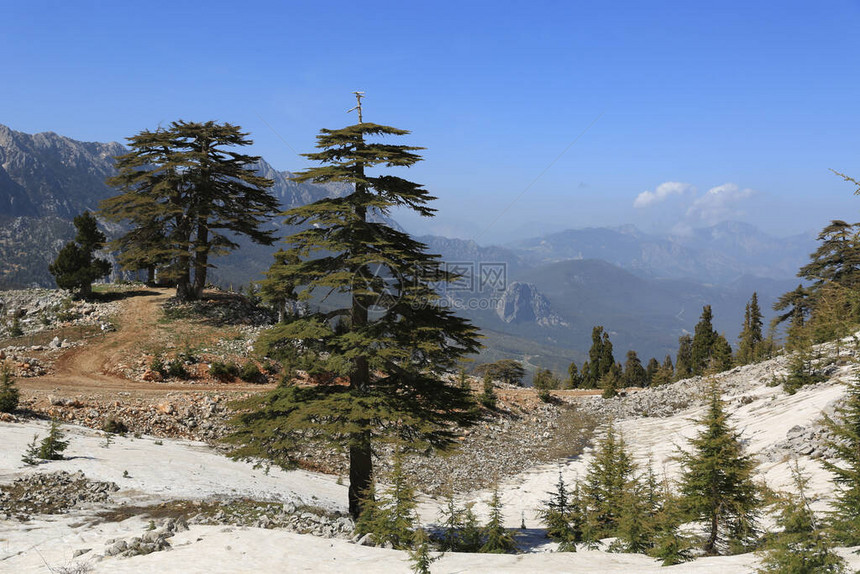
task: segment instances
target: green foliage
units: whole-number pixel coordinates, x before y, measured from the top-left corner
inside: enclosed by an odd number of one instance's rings
[[[482,384],[482,392],[479,398],[479,402],[485,407],[489,409],[495,409],[497,402],[497,397],[494,390],[494,386],[492,378],[488,374],[484,376]]]
[[[0,367],[0,412],[7,413],[13,413],[17,408],[19,401],[20,394],[13,377],[11,368],[5,361]]]
[[[300,299],[338,295],[327,299],[335,308],[311,311],[287,323],[277,324],[266,336],[269,346],[296,350],[294,367],[306,370],[317,384],[309,388],[282,387],[247,400],[233,422],[235,431],[229,440],[241,445],[234,456],[286,460],[297,445],[323,440],[348,450],[350,462],[349,508],[353,517],[361,514],[362,495],[373,479],[372,453],[374,442],[402,440],[407,448],[446,448],[456,443],[452,427],[472,424],[477,420],[470,391],[447,383],[442,375],[457,367],[461,358],[478,350],[477,329],[439,303],[438,285],[456,278],[444,269],[438,257],[426,253],[426,245],[375,218],[395,208],[408,208],[425,217],[434,213],[427,203],[434,198],[420,185],[378,170],[411,166],[421,159],[415,147],[375,142],[377,137],[407,135],[407,131],[371,123],[361,123],[336,130],[323,129],[317,139],[317,152],[305,156],[321,164],[296,175],[296,182],[343,182],[352,184],[353,192],[341,197],[329,197],[285,212],[286,223],[302,230],[287,238],[290,255],[279,264],[278,274],[297,289]]]
[[[69,443],[63,440],[64,435],[57,420],[52,419],[48,435],[41,441],[38,452],[38,458],[45,460],[63,460],[62,452],[65,451]]]
[[[111,264],[105,260],[94,258],[94,253],[102,248],[106,239],[105,235],[97,229],[97,220],[86,210],[84,213],[74,218],[74,223],[77,233],[74,241],[66,244],[60,251],[53,264],[49,265],[49,271],[54,277],[59,288],[74,291],[79,297],[88,298],[92,292],[92,282],[109,274],[111,270]]]
[[[549,402],[552,398],[549,391],[558,389],[561,385],[561,381],[553,372],[548,369],[538,369],[535,373],[533,379],[533,387],[538,391],[538,395],[542,401]]]
[[[547,537],[559,543],[558,550],[562,552],[576,552],[576,543],[582,542],[584,519],[578,484],[574,492],[570,493],[559,470],[559,476],[555,491],[548,493],[551,497],[544,502],[538,513],[547,527]]]
[[[222,381],[227,381],[231,380],[239,375],[239,368],[235,363],[227,362],[214,361],[210,364],[209,371],[211,376]]]
[[[481,547],[480,552],[485,553],[508,553],[516,551],[516,543],[510,531],[503,526],[502,505],[497,485],[493,490],[493,494],[490,503],[490,513],[488,522],[484,530],[485,544]]]
[[[782,529],[767,538],[761,566],[757,571],[762,574],[810,574],[815,573],[842,574],[847,571],[845,561],[833,552],[823,532],[817,524],[806,494],[809,479],[802,472],[796,459],[791,470],[797,493],[781,495],[777,503],[779,511],[776,524]]]
[[[740,365],[750,364],[763,358],[763,345],[764,343],[762,314],[758,302],[757,293],[754,291],[750,301],[746,304],[743,324],[739,337],[739,343],[736,358],[736,362]]]
[[[410,486],[402,466],[402,453],[398,449],[395,453],[390,486],[382,493],[378,495],[373,488],[365,500],[364,510],[356,523],[356,529],[359,534],[371,534],[377,544],[391,543],[395,549],[404,549],[409,547],[413,538],[413,529],[417,519],[415,511],[416,505],[414,489]]]
[[[854,380],[849,385],[847,396],[844,403],[838,407],[834,418],[825,417],[825,424],[835,438],[827,444],[836,451],[838,463],[826,459],[822,461],[826,469],[833,473],[837,494],[834,498],[833,509],[829,522],[835,539],[848,546],[860,545],[860,382]]]
[[[576,389],[581,387],[583,383],[583,378],[576,366],[575,362],[571,362],[568,368],[568,372],[567,389]],[[584,368],[583,372],[586,370]]]
[[[723,334],[718,334],[715,340],[710,360],[706,372],[711,373],[719,373],[731,369],[733,365],[732,350],[726,338]]]
[[[695,327],[690,353],[692,373],[694,375],[703,375],[708,368],[715,351],[718,336],[712,325],[713,314],[710,305],[705,305],[699,321]]]
[[[785,391],[790,394],[793,394],[803,386],[818,383],[827,379],[815,366],[812,356],[808,347],[802,347],[792,354],[789,364],[789,370],[786,376],[782,378],[781,382]]]
[[[266,378],[255,363],[252,361],[247,361],[242,367],[239,373],[239,377],[246,382],[255,383],[262,383],[266,382]]]
[[[17,315],[13,317],[12,322],[9,329],[9,333],[10,337],[20,337],[24,335],[24,332],[20,325],[20,321]]]
[[[674,372],[674,381],[687,379],[693,376],[692,338],[688,333],[679,337],[679,348],[676,357]]]
[[[128,432],[127,426],[120,420],[114,417],[110,416],[105,419],[105,420],[102,426],[102,430],[107,433],[123,435]]]
[[[612,365],[599,381],[599,387],[603,389],[602,398],[611,398],[616,396],[618,390],[621,386],[623,382],[622,377],[623,373],[621,365],[616,363]]]
[[[738,549],[751,543],[756,533],[756,520],[760,503],[756,487],[752,480],[755,465],[753,460],[743,452],[743,446],[738,433],[730,426],[718,388],[713,382],[709,391],[709,401],[706,412],[698,422],[703,427],[697,436],[690,440],[692,451],[682,451],[678,457],[684,470],[680,486],[683,506],[691,519],[705,522],[708,526],[708,535],[703,547],[706,554],[718,554],[724,542],[731,549]]]
[[[432,556],[430,552],[430,543],[429,538],[426,532],[423,528],[417,528],[414,534],[412,542],[412,550],[409,550],[410,561],[412,564],[412,572],[416,574],[431,574],[430,565],[442,556]]]
[[[234,234],[245,235],[256,243],[271,245],[274,241],[273,231],[262,227],[276,212],[279,202],[268,190],[274,182],[255,174],[255,165],[260,157],[241,154],[231,148],[253,144],[237,125],[187,122],[179,120],[154,131],[145,130],[128,139],[131,151],[117,158],[117,174],[106,182],[119,190],[119,194],[100,203],[100,214],[113,222],[128,221],[132,230],[111,245],[122,253],[119,259],[123,268],[134,270],[159,268],[159,277],[177,285],[177,297],[181,300],[199,298],[205,286],[210,257],[223,254],[238,247]]]
[[[648,385],[649,381],[647,370],[642,365],[636,351],[631,350],[627,352],[621,383],[622,387],[644,387]],[[656,360],[653,360],[656,365]]]
[[[181,379],[187,379],[189,375],[183,363],[178,357],[169,363],[166,370],[167,376],[174,378]]]
[[[525,374],[525,370],[520,362],[512,359],[504,359],[491,363],[479,365],[474,370],[477,375],[488,375],[494,380],[499,380],[505,383],[515,385],[521,385]]]
[[[635,467],[623,439],[610,420],[604,437],[596,444],[594,455],[588,466],[583,492],[583,500],[587,510],[588,521],[586,538],[593,540],[616,535],[622,511],[627,494],[633,486]]]
[[[583,365],[582,376],[583,380],[582,387],[591,389],[596,388],[600,385],[601,380],[608,374],[615,364],[613,353],[613,347],[608,334],[604,331],[602,326],[594,326],[592,332],[592,345],[589,352],[588,370]]]
[[[22,462],[29,466],[33,466],[38,464],[40,460],[39,451],[39,447],[37,446],[38,434],[34,434],[33,439],[28,444],[22,457]]]
[[[291,272],[292,267],[300,263],[300,259],[295,252],[281,249],[274,254],[275,261],[265,273],[265,278],[259,282],[260,289],[259,293],[262,300],[272,305],[278,314],[278,323],[286,322],[292,318],[287,309],[288,303],[297,301],[298,297],[296,293],[295,277]]]

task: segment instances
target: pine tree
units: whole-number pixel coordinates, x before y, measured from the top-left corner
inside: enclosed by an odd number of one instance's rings
[[[665,357],[663,362],[657,370],[654,376],[651,385],[656,386],[671,383],[675,377],[675,370],[671,357],[668,353]]]
[[[479,398],[479,402],[485,407],[489,409],[495,409],[497,402],[497,395],[495,394],[493,381],[490,375],[485,374],[482,383],[482,392]]]
[[[711,359],[714,353],[714,347],[717,341],[718,336],[712,325],[713,314],[710,305],[704,305],[700,320],[695,327],[691,349],[691,366],[693,375],[700,375],[704,374],[708,367]]]
[[[409,551],[410,560],[412,563],[412,571],[416,574],[431,574],[430,565],[442,556],[432,556],[430,552],[430,543],[429,538],[426,532],[422,527],[415,531],[412,542],[412,550]]]
[[[623,370],[620,364],[614,363],[599,381],[599,387],[603,389],[602,398],[611,398],[616,396],[618,389],[622,386],[623,382],[622,378]]]
[[[762,314],[759,306],[756,292],[755,291],[745,308],[744,320],[739,338],[738,349],[736,359],[737,363],[741,365],[749,364],[758,360],[762,357],[762,345],[764,341],[762,329],[763,327]]]
[[[458,507],[455,496],[453,484],[449,482],[446,486],[445,495],[445,504],[440,512],[440,523],[443,530],[440,545],[442,551],[459,551],[461,544],[461,531],[464,526],[465,509]]]
[[[73,291],[82,298],[89,298],[92,293],[92,282],[109,274],[112,268],[108,261],[94,257],[95,252],[102,248],[106,239],[105,235],[98,229],[96,220],[87,210],[84,213],[74,218],[74,225],[77,232],[74,241],[68,243],[62,248],[54,262],[49,266],[49,270],[54,277],[59,288]]]
[[[538,392],[539,397],[545,402],[551,401],[551,394],[549,391],[558,389],[561,385],[561,381],[553,372],[548,369],[538,369],[533,376],[533,386]]]
[[[41,441],[38,454],[38,458],[45,460],[61,460],[64,458],[62,454],[68,446],[69,442],[64,440],[64,435],[57,420],[52,419],[48,435]]]
[[[590,537],[595,540],[616,534],[625,497],[634,478],[635,466],[626,448],[625,442],[610,420],[604,437],[597,443],[593,457],[588,466],[583,492],[583,500],[587,510]]]
[[[472,425],[477,417],[469,391],[446,382],[441,373],[455,369],[461,357],[479,350],[476,328],[440,304],[437,286],[455,278],[443,269],[437,256],[426,254],[426,246],[376,218],[399,206],[429,217],[434,211],[426,205],[433,197],[420,185],[392,175],[371,175],[376,168],[408,167],[419,161],[418,148],[370,141],[379,136],[406,136],[406,130],[369,123],[360,123],[336,130],[323,130],[317,139],[319,151],[305,156],[322,164],[297,175],[296,182],[349,182],[354,191],[342,197],[324,199],[286,211],[286,222],[303,228],[286,240],[300,262],[282,269],[305,298],[340,293],[347,302],[333,309],[310,312],[289,323],[276,325],[267,337],[303,349],[299,367],[308,371],[319,384],[305,387],[280,387],[267,394],[251,397],[239,407],[249,409],[234,418],[235,432],[229,439],[243,446],[233,452],[236,457],[265,457],[283,461],[308,440],[326,440],[348,450],[350,470],[349,509],[354,517],[361,513],[361,493],[368,489],[373,476],[373,443],[380,441],[403,441],[405,446],[423,450],[455,445],[454,426]]]
[[[596,388],[601,378],[605,373],[601,368],[601,359],[604,355],[603,346],[603,326],[594,326],[592,332],[592,344],[589,350],[588,370],[583,369],[583,388]]]
[[[635,350],[629,350],[626,356],[626,360],[622,377],[622,386],[627,387],[644,387],[648,385],[648,374],[645,368],[643,368],[640,360]]]
[[[703,547],[706,554],[717,554],[725,541],[731,549],[742,547],[750,542],[754,535],[758,507],[760,503],[756,487],[752,480],[755,464],[751,457],[745,454],[739,435],[730,425],[717,385],[712,382],[709,392],[709,401],[706,413],[698,422],[703,428],[690,442],[692,451],[682,452],[679,457],[683,470],[680,488],[683,498],[682,502],[690,517],[707,523],[708,534]]]
[[[568,372],[567,389],[576,389],[581,387],[583,383],[582,377],[574,361],[572,361],[568,368]]]
[[[548,493],[551,497],[544,502],[538,513],[547,527],[546,536],[559,544],[558,550],[562,552],[576,552],[576,543],[582,540],[582,526],[580,513],[573,498],[568,490],[563,478],[561,471],[559,471],[559,476],[555,491]]]
[[[731,369],[733,365],[732,351],[731,347],[723,333],[716,336],[712,350],[712,352],[706,372],[717,373]]]
[[[508,553],[516,550],[516,544],[513,537],[508,529],[503,526],[502,507],[498,486],[494,487],[490,505],[490,514],[488,522],[484,530],[484,537],[486,541],[479,551],[483,553]]]
[[[34,466],[38,464],[40,460],[39,453],[39,447],[37,446],[38,434],[34,434],[33,438],[28,444],[22,457],[22,462],[29,466]]]
[[[809,478],[803,474],[796,459],[791,467],[793,479],[797,494],[783,494],[778,501],[779,514],[776,521],[781,530],[770,536],[765,546],[766,551],[761,567],[756,571],[762,574],[798,574],[817,573],[842,574],[846,572],[845,561],[832,551],[822,530],[818,525],[806,494]]]
[[[824,459],[823,464],[833,475],[838,495],[832,504],[833,512],[830,518],[830,524],[836,540],[848,546],[860,545],[860,382],[855,380],[849,383],[848,392],[844,403],[836,409],[836,418],[825,417],[825,424],[834,437],[827,445],[835,450],[839,463]]]
[[[0,412],[7,413],[11,413],[15,411],[18,405],[20,396],[18,388],[16,387],[11,368],[5,361],[0,367]]]
[[[801,284],[794,290],[784,294],[777,300],[773,307],[774,311],[786,311],[774,318],[772,325],[774,329],[783,322],[789,321],[786,345],[789,349],[805,345],[805,326],[813,307],[811,291],[805,288]]]
[[[377,544],[389,543],[396,549],[408,548],[413,537],[413,529],[417,519],[415,512],[416,506],[414,489],[410,486],[402,465],[402,454],[399,449],[395,451],[390,485],[381,494],[373,484],[364,499],[364,510],[356,523],[356,529],[359,534],[371,534]]]
[[[679,337],[679,349],[676,356],[674,375],[674,380],[681,380],[689,378],[693,376],[692,342],[692,338],[688,333]]]
[[[652,357],[647,364],[645,369],[646,373],[646,383],[648,387],[655,383],[655,378],[657,377],[660,370],[660,364],[656,358]]]
[[[289,266],[298,264],[299,260],[293,252],[280,249],[274,255],[275,262],[265,273],[265,279],[259,282],[261,298],[272,306],[278,314],[278,323],[287,322],[288,314],[286,307],[289,302],[297,301],[296,287],[293,283],[294,277],[287,273]]]
[[[223,254],[238,247],[232,235],[245,235],[256,243],[271,245],[274,241],[273,231],[263,229],[263,225],[277,212],[278,201],[268,190],[273,182],[254,173],[259,157],[242,154],[230,148],[252,144],[240,127],[228,124],[184,122],[180,120],[172,123],[168,129],[145,130],[129,139],[130,152],[116,158],[117,175],[106,181],[121,193],[100,203],[100,213],[109,220],[130,222],[133,230],[112,244],[123,252],[119,262],[127,269],[159,267],[160,275],[176,285],[178,299],[199,299],[205,286],[211,257]]]

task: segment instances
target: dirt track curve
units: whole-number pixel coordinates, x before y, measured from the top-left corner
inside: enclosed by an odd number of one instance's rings
[[[135,395],[158,395],[170,391],[237,391],[260,390],[260,385],[250,385],[242,383],[159,383],[134,381],[112,373],[112,367],[129,355],[155,332],[158,320],[162,312],[161,306],[173,293],[169,289],[147,289],[147,291],[124,299],[121,303],[121,310],[117,319],[118,329],[90,339],[82,346],[72,348],[57,358],[51,372],[45,376],[17,379],[16,383],[22,390],[38,394],[46,392],[68,396],[79,394],[114,396],[119,392],[126,392]]]

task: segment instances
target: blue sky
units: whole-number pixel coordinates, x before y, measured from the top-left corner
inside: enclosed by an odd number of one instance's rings
[[[403,143],[425,146],[424,161],[405,174],[438,195],[439,215],[431,221],[396,215],[410,230],[455,235],[487,243],[563,228],[634,223],[647,230],[683,229],[724,219],[743,219],[780,235],[819,229],[831,218],[858,220],[860,200],[829,168],[860,177],[860,43],[860,5],[857,1],[809,2],[353,2],[28,2],[6,4],[0,11],[0,49],[4,82],[0,91],[0,122],[23,132],[52,131],[85,141],[116,141],[174,119],[227,121],[243,126],[256,142],[252,150],[280,169],[298,170],[308,165],[295,153],[311,151],[319,128],[337,128],[356,120],[344,112],[354,105],[352,90],[366,91],[364,119],[412,130]]]

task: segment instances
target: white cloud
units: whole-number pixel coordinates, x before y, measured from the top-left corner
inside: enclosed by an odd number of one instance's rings
[[[742,189],[734,183],[728,183],[712,188],[702,196],[697,198],[687,211],[687,218],[711,224],[724,220],[744,215],[744,211],[737,205],[755,194],[754,190],[746,188]]]
[[[690,184],[679,182],[670,182],[659,184],[654,191],[644,191],[637,196],[633,204],[634,208],[643,208],[651,206],[664,201],[673,195],[682,195],[695,190],[694,186]]]

